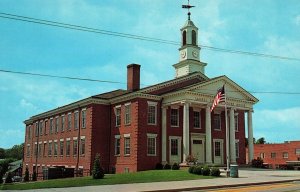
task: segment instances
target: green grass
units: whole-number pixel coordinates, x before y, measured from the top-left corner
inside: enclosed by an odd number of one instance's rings
[[[144,171],[135,173],[119,174],[109,175],[105,175],[104,179],[95,180],[90,177],[83,177],[62,179],[39,181],[26,183],[6,184],[1,186],[0,189],[5,190],[22,190],[30,189],[53,188],[77,187],[81,186],[102,185],[124,184],[133,183],[161,182],[164,181],[178,181],[185,180],[206,179],[210,179],[214,177],[208,176],[204,176],[191,174],[186,170],[153,170],[149,171]]]

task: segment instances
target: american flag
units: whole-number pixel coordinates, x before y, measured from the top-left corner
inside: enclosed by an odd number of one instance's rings
[[[225,102],[226,98],[225,93],[225,91],[224,84],[218,91],[214,99],[213,104],[211,109],[211,113],[213,110],[219,103],[224,102]]]

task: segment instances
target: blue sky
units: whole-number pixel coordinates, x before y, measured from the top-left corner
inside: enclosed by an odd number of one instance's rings
[[[122,82],[126,83],[126,66],[131,63],[141,63],[141,84],[150,85],[174,78],[175,72],[172,66],[179,61],[178,46],[102,35],[28,23],[0,18],[0,69],[66,76],[70,76]],[[300,58],[300,0],[263,0],[259,1],[247,0],[213,0],[207,1],[191,0],[191,4],[197,7],[192,10],[192,19],[199,30],[199,44],[221,48]],[[93,0],[0,0],[0,12],[8,13],[108,30],[176,41],[180,41],[180,29],[187,18],[186,13],[180,6],[187,1],[161,0],[103,0],[99,1]],[[92,95],[121,88],[126,89],[126,84],[114,84],[78,81],[19,75],[6,73],[0,73],[0,147],[7,148],[24,141],[24,126],[23,121],[31,116]],[[263,91],[300,92],[300,61],[292,61],[225,53],[202,49],[200,55],[201,61],[207,62],[206,75],[211,78],[222,75],[226,75],[248,91]],[[254,128],[254,138],[265,137],[267,142],[282,142],[286,140],[300,140],[300,105],[299,94],[254,94],[260,101],[254,108],[253,124]]]

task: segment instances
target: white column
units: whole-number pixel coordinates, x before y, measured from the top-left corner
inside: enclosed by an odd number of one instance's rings
[[[166,164],[167,161],[166,157],[167,151],[166,153],[167,144],[167,140],[166,136],[167,138],[166,131],[166,119],[167,107],[162,107],[162,149],[161,153],[162,159],[162,164]]]
[[[185,102],[184,104],[183,113],[183,162],[186,162],[186,158],[189,154],[189,139],[190,141],[189,136],[189,103]]]
[[[230,163],[234,164],[236,163],[236,159],[235,142],[235,129],[234,114],[234,110],[232,107],[230,110]]]
[[[211,117],[210,106],[207,106],[206,109],[205,127],[206,129],[205,128],[206,136],[206,163],[208,164],[212,164],[212,150],[211,133]]]
[[[248,111],[247,115],[248,113],[248,163],[250,164],[253,158],[253,151],[254,153],[253,144],[253,134],[252,119],[252,111]]]

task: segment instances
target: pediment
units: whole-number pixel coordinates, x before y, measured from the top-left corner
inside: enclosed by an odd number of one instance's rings
[[[220,77],[214,78],[204,82],[202,82],[194,86],[189,88],[188,91],[196,93],[199,93],[207,95],[215,96],[218,90],[224,85],[225,85],[225,90],[226,98],[228,98],[247,101],[255,103],[258,102],[258,99],[244,89],[226,76],[222,76]]]

